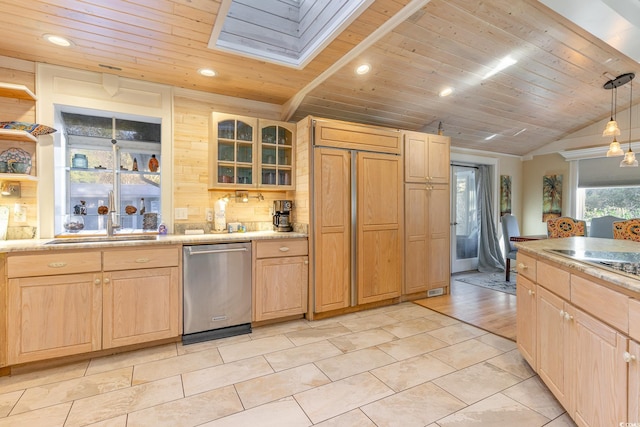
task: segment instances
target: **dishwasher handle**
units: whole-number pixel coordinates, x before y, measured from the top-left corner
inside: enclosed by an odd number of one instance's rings
[[[211,250],[197,251],[193,252],[191,247],[189,247],[188,252],[189,255],[213,254],[220,253],[241,252],[245,252],[249,249],[245,247],[239,248],[221,249]]]

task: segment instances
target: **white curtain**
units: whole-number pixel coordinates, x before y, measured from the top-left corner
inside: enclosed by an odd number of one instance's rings
[[[499,245],[499,241],[496,226],[493,220],[493,213],[490,176],[491,166],[487,165],[478,165],[477,186],[480,236],[478,254],[478,270],[481,272],[493,272],[504,271],[505,267],[505,263]]]

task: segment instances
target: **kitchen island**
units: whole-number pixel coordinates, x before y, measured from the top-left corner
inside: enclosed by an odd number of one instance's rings
[[[609,239],[573,237],[517,243],[517,342],[519,351],[577,423],[586,426],[620,425],[640,422],[640,343],[640,279],[637,259],[640,255],[640,243]]]

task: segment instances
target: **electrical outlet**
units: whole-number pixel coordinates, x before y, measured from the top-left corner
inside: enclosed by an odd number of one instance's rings
[[[188,208],[175,208],[175,219],[178,220],[187,220],[188,218]]]
[[[213,220],[213,209],[211,208],[206,208],[206,221],[208,222],[212,222]]]

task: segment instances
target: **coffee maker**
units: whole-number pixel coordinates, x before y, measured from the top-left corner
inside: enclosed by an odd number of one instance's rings
[[[274,230],[280,232],[289,232],[293,230],[291,218],[292,204],[292,200],[275,200],[273,206],[273,222]]]

